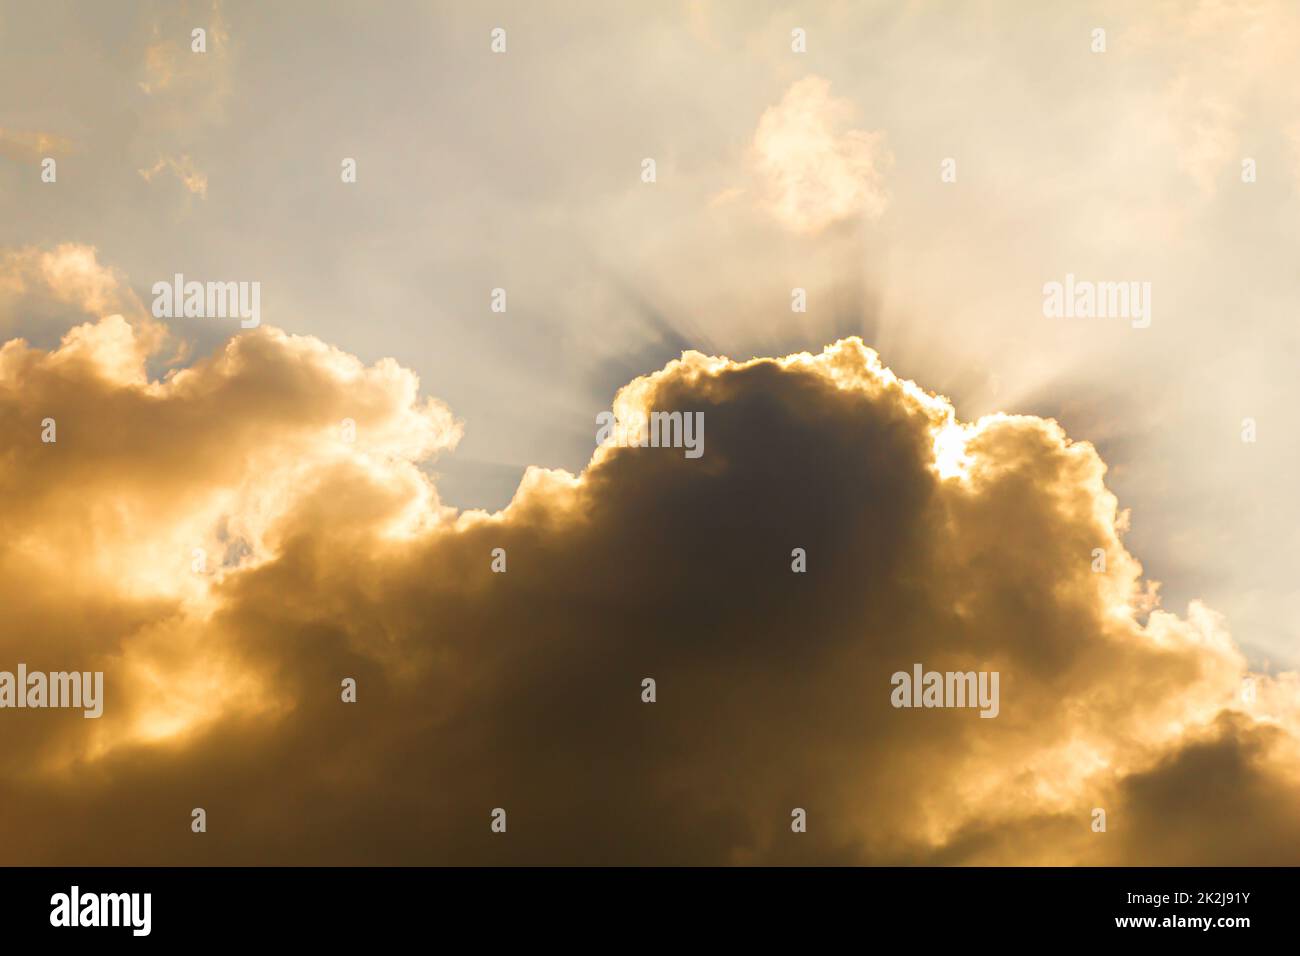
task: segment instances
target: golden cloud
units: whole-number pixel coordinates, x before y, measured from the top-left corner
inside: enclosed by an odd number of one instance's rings
[[[0,841],[11,863],[1295,863],[1300,834],[1297,675],[1251,675],[1220,618],[1195,603],[1184,618],[1161,609],[1122,537],[1125,522],[1096,451],[1042,418],[1002,415],[961,423],[948,401],[896,376],[857,338],[811,353],[741,362],[694,352],[626,385],[613,401],[619,417],[658,408],[704,413],[708,444],[698,460],[675,449],[600,447],[582,474],[531,468],[506,510],[459,513],[442,505],[424,464],[457,444],[461,426],[394,360],[368,365],[317,340],[262,327],[160,380],[146,372],[159,336],[120,314],[75,327],[50,351],[12,340],[0,348],[1,521],[0,602],[6,609],[0,669],[104,670],[104,717],[50,711],[0,710]],[[1002,703],[996,720],[962,709],[894,709],[890,676],[917,661],[934,670],[997,670]],[[493,807],[508,809],[509,838],[495,840],[487,825]],[[209,833],[190,833],[190,808],[207,809]],[[793,807],[808,810],[808,833],[790,832]],[[357,703],[340,700],[342,679],[357,680]],[[792,549],[806,550],[807,573],[791,572]],[[641,702],[643,678],[657,681],[657,702]],[[1106,809],[1107,832],[1092,832],[1093,808]],[[492,572],[495,548],[506,549],[508,572]],[[44,419],[57,421],[57,442],[41,441]]]
[[[765,208],[783,225],[794,232],[817,233],[836,222],[859,216],[873,220],[882,215],[889,201],[882,173],[892,161],[883,132],[850,128],[855,110],[850,100],[831,96],[829,80],[810,75],[792,84],[778,104],[766,110],[759,120],[752,146],[753,163],[762,185]]]
[[[201,13],[184,9],[164,12],[150,24],[148,38],[142,38],[141,62],[138,71],[137,87],[149,100],[148,110],[172,131],[169,141],[176,142],[180,132],[190,133],[207,124],[224,121],[232,93],[232,75],[236,65],[230,29],[220,0],[213,0],[207,10]],[[194,32],[203,29],[203,52],[196,52]]]
[[[161,157],[152,167],[138,170],[141,177],[147,182],[151,182],[156,175],[165,170],[171,172],[189,192],[206,199],[208,182],[206,174],[196,168],[190,156],[183,155],[178,157],[168,156]]]
[[[68,139],[54,134],[37,131],[7,130],[0,127],[0,155],[19,162],[38,162],[47,157],[64,155],[72,150],[73,144]]]

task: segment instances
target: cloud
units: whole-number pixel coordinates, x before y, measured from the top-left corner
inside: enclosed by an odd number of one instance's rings
[[[54,134],[37,131],[7,130],[0,127],[0,155],[18,162],[38,162],[46,157],[66,155],[74,147],[70,140]]]
[[[83,348],[88,338],[104,334],[105,326],[84,326],[86,318],[113,318],[133,330],[132,356],[127,364],[135,365],[135,349],[165,366],[184,360],[190,346],[184,341],[170,337],[165,326],[153,320],[121,273],[99,261],[97,248],[81,243],[61,243],[52,247],[33,245],[0,248],[0,334],[9,339],[50,343],[82,326],[73,338],[74,349]],[[94,347],[87,351],[102,361],[114,348],[98,353]],[[112,336],[99,343],[106,347]]]
[[[156,340],[120,314],[76,327],[51,351],[12,341],[0,349],[0,429],[4,441],[0,598],[8,615],[0,662],[37,669],[105,670],[105,714],[97,722],[51,710],[0,713],[1,840],[13,863],[674,862],[1042,863],[1294,861],[1297,827],[1296,676],[1257,677],[1258,696],[1242,698],[1245,663],[1217,616],[1195,604],[1185,619],[1152,606],[1151,589],[1121,541],[1124,523],[1096,452],[1048,420],[1000,415],[962,424],[947,401],[896,377],[856,338],[812,354],[739,362],[692,352],[619,390],[613,408],[701,410],[707,423],[706,455],[694,461],[673,450],[601,447],[581,475],[532,467],[505,511],[458,513],[442,506],[421,463],[456,446],[460,426],[391,359],[369,366],[319,341],[264,328],[232,338],[218,353],[157,381],[145,371]],[[963,710],[893,710],[890,675],[919,661],[932,670],[999,670],[1002,713],[992,721]],[[491,808],[508,809],[508,836],[489,833]],[[188,831],[193,806],[208,810],[209,834]],[[809,811],[808,833],[790,833],[791,808]],[[358,680],[358,703],[340,702],[342,678]],[[1108,810],[1108,833],[1090,832],[1092,808]],[[790,572],[793,547],[807,549],[808,573]],[[642,678],[657,680],[658,702],[640,702]],[[58,442],[39,441],[44,417],[57,419]],[[493,548],[507,549],[508,573],[490,571]],[[1093,573],[1093,548],[1107,552],[1107,572]]]
[[[1196,185],[1200,199],[1212,199],[1222,186],[1240,182],[1240,161],[1269,147],[1268,123],[1259,121],[1265,115],[1291,116],[1299,105],[1293,86],[1276,81],[1289,69],[1296,40],[1300,37],[1300,18],[1293,4],[1278,0],[1241,4],[1225,0],[1206,0],[1189,9],[1166,4],[1177,16],[1137,18],[1124,32],[1111,52],[1143,62],[1159,62],[1165,77],[1156,102],[1146,118],[1151,143],[1172,146],[1178,168]]]
[[[150,168],[137,170],[145,182],[150,182],[159,173],[168,169],[189,192],[206,199],[208,180],[206,174],[198,170],[188,154],[177,157],[167,156],[161,158]]]
[[[232,89],[233,58],[230,30],[220,0],[213,0],[206,17],[197,17],[188,12],[168,12],[150,24],[148,39],[143,48],[137,85],[175,136],[180,130],[224,120]],[[193,31],[196,27],[205,30],[205,51],[193,51]]]
[[[810,75],[791,85],[778,105],[768,108],[759,119],[752,146],[752,162],[763,185],[764,203],[769,212],[786,227],[800,233],[818,233],[833,223],[853,217],[880,218],[889,202],[882,171],[893,161],[882,132],[849,128],[855,111],[852,101],[831,96],[829,80]]]
[[[388,360],[369,367],[316,341],[276,333],[232,339],[219,354],[151,381],[145,364],[162,344],[157,332],[116,315],[71,329],[56,350],[42,351],[16,339],[0,347],[0,407],[7,454],[2,478],[6,542],[0,557],[11,637],[3,642],[3,656],[37,667],[103,669],[119,695],[117,719],[88,728],[52,721],[5,721],[5,736],[15,732],[2,772],[44,770],[56,776],[85,761],[111,763],[122,747],[168,739],[214,720],[276,712],[285,701],[261,690],[266,676],[239,664],[227,639],[209,621],[220,607],[209,586],[265,560],[279,540],[277,524],[310,484],[347,472],[341,483],[364,480],[369,531],[402,536],[437,518],[441,509],[415,463],[455,444],[460,430],[443,406],[418,398],[415,377]],[[58,428],[55,444],[31,440],[50,418]],[[394,506],[381,517],[375,510],[387,494]],[[354,441],[344,429],[345,418],[356,428]]]

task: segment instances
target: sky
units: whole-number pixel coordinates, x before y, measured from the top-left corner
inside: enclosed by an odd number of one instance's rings
[[[263,4],[0,4],[0,419],[5,623],[0,668],[104,670],[105,716],[0,709],[0,794],[21,812],[1,826],[7,862],[626,862],[1281,863],[1296,834],[1299,511],[1289,478],[1297,463],[1297,225],[1300,221],[1300,12],[1291,3],[745,3]],[[891,707],[889,675],[914,664],[1003,674],[999,717]],[[706,450],[697,461],[670,449],[595,447],[598,414],[702,410]],[[153,288],[175,276],[260,284],[260,321],[156,314]],[[1149,288],[1147,318],[1045,315],[1045,286],[1068,278]],[[138,812],[106,834],[103,816],[126,801]],[[508,842],[486,822],[495,807],[511,812]],[[810,828],[791,841],[790,807],[809,810]],[[209,810],[210,831],[191,831],[192,808]]]

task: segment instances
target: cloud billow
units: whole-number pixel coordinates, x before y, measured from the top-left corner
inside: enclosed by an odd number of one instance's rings
[[[613,409],[703,412],[709,442],[698,460],[670,448],[600,447],[582,474],[530,468],[506,510],[459,513],[442,505],[422,463],[455,447],[461,426],[396,362],[363,363],[318,341],[262,326],[159,381],[144,371],[161,338],[142,316],[116,316],[77,327],[51,352],[13,341],[0,350],[0,425],[5,445],[1,601],[14,612],[0,649],[7,664],[105,671],[104,717],[94,722],[35,711],[0,713],[3,843],[11,863],[1295,863],[1297,769],[1294,677],[1257,677],[1258,696],[1242,699],[1245,661],[1215,614],[1195,604],[1185,619],[1161,610],[1121,537],[1125,524],[1094,449],[1041,418],[999,415],[962,424],[947,401],[896,377],[856,338],[812,354],[739,362],[690,353],[621,390]],[[917,662],[940,671],[998,670],[1002,708],[992,721],[964,709],[902,710],[890,706],[890,675]],[[58,443],[41,444],[37,422],[58,419]],[[208,833],[189,831],[190,807],[207,809]],[[791,832],[791,809],[807,809],[807,833]],[[489,813],[507,810],[508,833],[492,833]],[[1108,832],[1089,829],[1095,807],[1106,808]],[[357,703],[339,699],[345,677],[357,680]],[[190,563],[194,547],[212,556],[203,574]],[[792,549],[805,549],[807,572],[792,572]],[[494,548],[509,556],[506,574],[492,571]],[[337,424],[353,419],[356,440],[340,440]],[[656,680],[656,702],[641,699],[645,677]]]

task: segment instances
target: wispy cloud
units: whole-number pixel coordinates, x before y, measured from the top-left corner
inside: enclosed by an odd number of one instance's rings
[[[889,202],[883,172],[892,161],[884,132],[862,130],[850,126],[856,111],[852,101],[832,96],[830,81],[811,75],[793,84],[778,104],[763,112],[753,139],[753,160],[761,182],[767,209],[784,225],[795,232],[816,233],[833,223],[853,217],[879,218]]]
[[[168,156],[160,158],[151,168],[137,170],[146,183],[152,181],[155,176],[165,170],[171,172],[190,193],[206,198],[208,182],[207,176],[195,167],[192,159],[187,154],[178,157]]]

